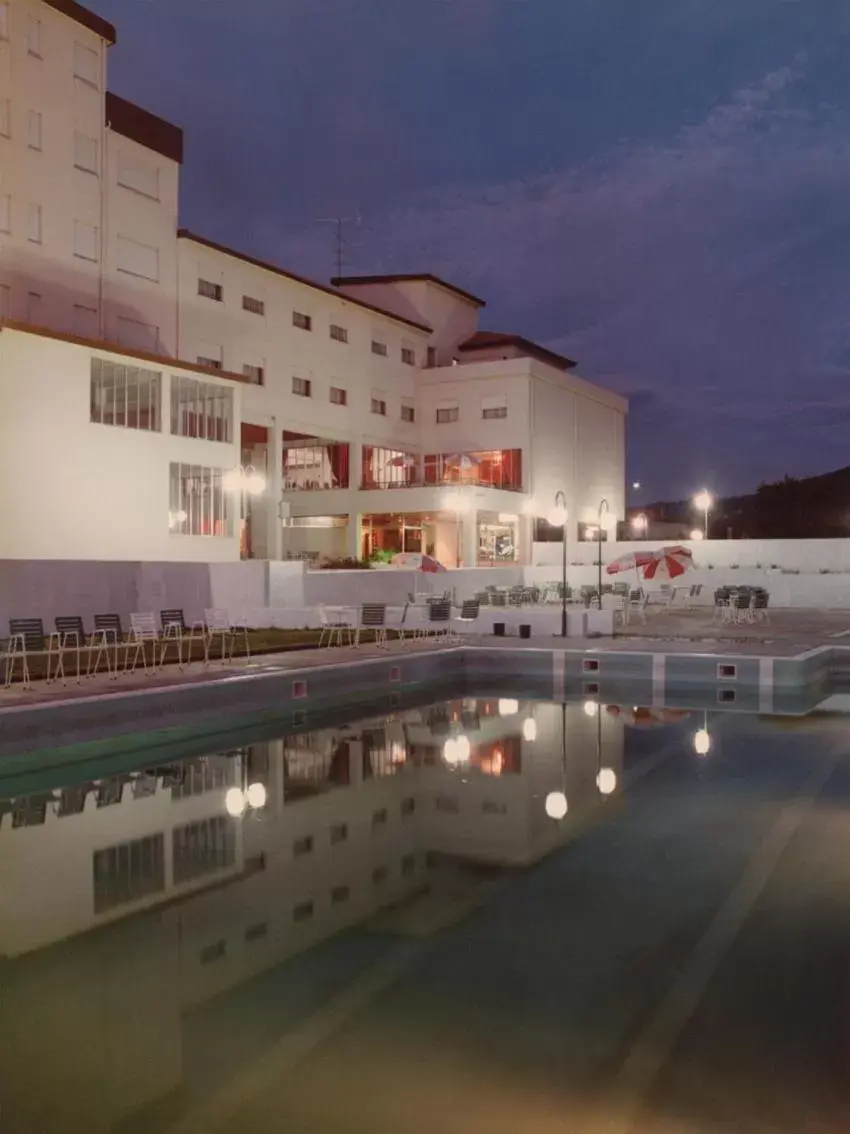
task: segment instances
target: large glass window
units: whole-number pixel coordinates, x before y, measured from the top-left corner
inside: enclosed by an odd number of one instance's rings
[[[285,491],[314,490],[349,487],[349,443],[325,441],[318,438],[285,431],[284,438],[283,473]]]
[[[223,486],[223,470],[172,462],[170,466],[169,489],[169,528],[172,534],[224,537],[232,536],[232,521],[228,495]]]
[[[173,375],[171,379],[171,432],[175,435],[229,443],[233,440],[233,391],[229,386],[183,376]]]
[[[361,487],[366,488],[406,487],[421,483],[419,464],[420,457],[408,452],[376,446],[364,445],[362,449],[362,464]]]
[[[161,373],[143,368],[120,364],[96,357],[91,359],[90,402],[90,420],[94,423],[151,431],[159,431],[161,422]]]
[[[162,833],[119,844],[93,853],[94,911],[101,913],[123,904],[130,903],[163,891],[165,887],[165,871],[164,838]]]
[[[175,828],[172,835],[173,869],[174,883],[179,885],[233,866],[236,860],[236,833],[232,819],[220,816]]]
[[[518,491],[522,489],[522,451],[518,449],[506,450],[495,450],[445,454],[427,454],[424,459],[424,479],[426,484],[469,484]]]

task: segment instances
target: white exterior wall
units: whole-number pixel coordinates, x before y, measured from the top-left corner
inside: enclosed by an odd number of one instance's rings
[[[176,233],[178,216],[179,164],[112,130],[106,130],[106,176],[107,198],[106,219],[104,324],[101,337],[132,349],[177,356],[177,300],[178,266]],[[119,269],[118,244],[123,236],[157,251],[157,280],[149,279]],[[132,179],[126,175],[132,170],[144,171],[156,184],[157,199],[121,183]]]
[[[0,333],[0,460],[2,524],[0,528],[0,557],[7,559],[131,559],[205,561],[239,558],[239,538],[169,535],[169,463],[175,461],[231,470],[239,463],[238,446],[169,435],[170,371],[163,370],[162,433],[90,423],[90,361],[93,353],[124,363],[137,361],[56,339],[5,328]],[[234,389],[234,419],[239,423],[240,386],[221,378]],[[139,366],[161,369],[156,363],[137,362]]]
[[[36,0],[12,0],[9,12],[9,40],[0,40],[0,107],[8,103],[10,137],[0,136],[0,210],[10,212],[9,232],[0,231],[0,286],[11,289],[0,301],[0,314],[72,333],[80,321],[99,320],[103,216],[102,171],[104,130],[103,113],[106,47],[98,35]],[[96,173],[75,168],[75,138],[76,133],[96,143]],[[75,44],[96,55],[96,86],[75,77]],[[94,260],[75,255],[77,223],[96,229]],[[30,19],[40,23],[41,58],[34,56],[27,48]],[[30,113],[41,114],[40,150],[29,144],[37,140],[30,129]],[[40,208],[40,241],[31,240],[30,209]]]

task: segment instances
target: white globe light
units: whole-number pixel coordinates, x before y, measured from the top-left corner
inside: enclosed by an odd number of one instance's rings
[[[446,763],[451,766],[455,766],[458,762],[459,758],[457,748],[457,743],[456,739],[451,737],[445,741],[443,748],[443,758]]]
[[[557,791],[548,793],[545,800],[545,810],[547,815],[554,820],[561,820],[566,816],[568,809],[568,805],[566,796],[563,792]]]
[[[464,735],[460,735],[455,740],[455,751],[457,758],[457,762],[464,763],[469,761],[471,753],[471,744],[469,738]]]
[[[586,701],[583,707],[585,715],[592,718],[598,715],[599,707],[597,702],[593,701]]]
[[[246,489],[250,495],[259,495],[264,492],[266,485],[266,479],[261,473],[252,473],[247,476],[246,481]]]
[[[614,770],[608,766],[600,769],[596,779],[597,787],[601,795],[610,795],[616,790],[617,782],[617,776]]]
[[[519,712],[519,702],[514,699],[501,698],[498,702],[498,711],[500,716],[504,717],[514,715]]]
[[[222,478],[222,485],[226,492],[237,492],[241,490],[243,483],[243,476],[242,472],[238,467],[225,473]]]
[[[690,540],[703,540],[704,534],[701,530],[697,529],[693,529],[690,533]]]
[[[537,721],[533,718],[530,717],[524,720],[522,728],[523,739],[528,742],[534,742],[537,737]]]
[[[710,735],[706,729],[701,729],[694,733],[693,741],[694,749],[697,755],[702,756],[706,756],[710,752],[711,746],[711,739]]]
[[[562,506],[555,506],[549,512],[547,518],[549,524],[554,527],[559,527],[565,525],[567,518],[567,510]]]
[[[267,799],[267,791],[265,785],[259,782],[255,782],[248,786],[246,795],[247,803],[251,808],[258,809],[265,806]]]
[[[232,787],[226,792],[224,801],[226,812],[232,817],[237,818],[244,814],[246,807],[246,802],[245,795],[241,789],[237,787]]]

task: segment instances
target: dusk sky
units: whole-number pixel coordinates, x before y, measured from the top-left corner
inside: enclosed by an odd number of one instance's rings
[[[334,272],[332,232],[318,217],[361,215],[360,226],[351,225],[344,269],[348,272],[433,272],[488,299],[482,325],[531,337],[578,360],[580,373],[630,397],[629,476],[646,486],[639,499],[676,498],[706,485],[719,492],[753,489],[760,480],[819,472],[850,464],[850,2],[842,0],[299,0],[90,0],[90,7],[117,24],[119,42],[110,55],[110,88],[185,128],[181,223],[204,235],[325,282]]]

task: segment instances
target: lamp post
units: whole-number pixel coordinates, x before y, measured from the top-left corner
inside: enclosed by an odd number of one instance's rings
[[[561,614],[561,634],[562,638],[567,638],[567,524],[568,514],[566,497],[564,491],[560,490],[556,492],[554,506],[548,518],[550,523],[554,526],[562,525],[562,571],[561,594],[562,609]]]
[[[239,494],[240,502],[240,545],[243,545],[243,527],[247,523],[248,511],[246,505],[248,497],[255,497],[263,494],[266,487],[266,476],[251,464],[239,466],[225,473],[222,479],[222,486],[228,493]],[[247,541],[245,541],[244,557],[248,557]]]
[[[598,512],[597,540],[598,586],[598,607],[601,612],[602,609],[602,537],[603,533],[602,522],[602,516],[609,511],[609,506],[607,500],[603,498],[600,502]]]
[[[695,496],[693,502],[695,507],[704,513],[704,535],[707,540],[709,537],[709,515],[713,502],[713,496],[706,490],[704,489]]]

